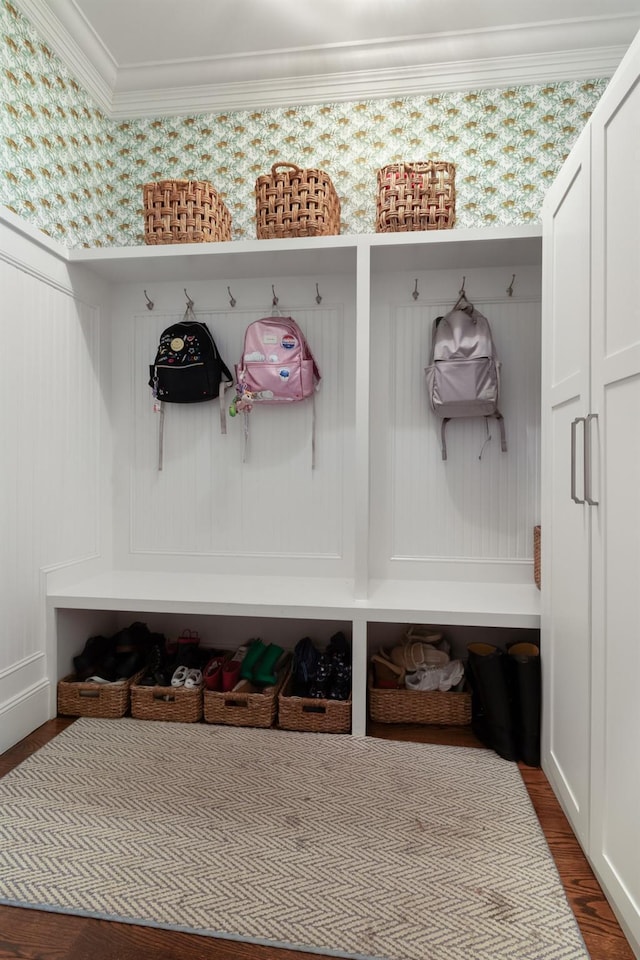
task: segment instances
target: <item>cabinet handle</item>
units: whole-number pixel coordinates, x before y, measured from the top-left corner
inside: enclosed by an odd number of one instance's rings
[[[584,448],[584,489],[586,502],[591,506],[597,506],[600,502],[592,498],[592,467],[591,444],[591,422],[598,419],[598,414],[587,414],[585,421]]]
[[[570,469],[571,473],[571,499],[578,504],[584,504],[585,500],[578,497],[576,493],[576,438],[577,424],[586,422],[584,417],[576,417],[571,424],[571,465]]]

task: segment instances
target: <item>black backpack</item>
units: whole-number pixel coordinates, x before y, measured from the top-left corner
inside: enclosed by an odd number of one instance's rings
[[[155,410],[161,414],[159,441],[159,458],[158,469],[162,471],[163,455],[164,403],[194,403],[222,398],[225,389],[233,383],[233,378],[222,358],[210,331],[205,323],[197,321],[190,305],[183,320],[165,329],[161,334],[154,363],[150,365],[149,385],[153,392]],[[223,401],[220,405],[221,432],[226,434],[226,421]]]

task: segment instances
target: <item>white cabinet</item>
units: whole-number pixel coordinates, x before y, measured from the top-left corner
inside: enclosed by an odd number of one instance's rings
[[[545,654],[544,767],[631,942],[640,950],[640,702],[636,691],[640,662],[640,310],[636,289],[640,259],[640,180],[640,37],[628,52],[546,201],[544,237],[543,536],[543,594],[542,643]],[[573,462],[571,454],[571,427],[576,439]]]

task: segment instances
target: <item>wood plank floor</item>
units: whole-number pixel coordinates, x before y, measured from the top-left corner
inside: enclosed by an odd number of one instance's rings
[[[144,927],[0,906],[0,960],[122,960],[273,960],[309,960],[314,954],[218,940]],[[634,956],[560,808],[542,771],[520,765],[521,773],[545,834],[592,960],[634,960]],[[468,728],[429,728],[373,724],[368,733],[392,739],[470,746],[479,745]],[[57,719],[48,722],[0,757],[0,777],[12,769],[64,729],[72,720]]]

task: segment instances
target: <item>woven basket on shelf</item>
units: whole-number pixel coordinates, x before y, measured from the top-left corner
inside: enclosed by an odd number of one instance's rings
[[[247,681],[243,681],[238,690],[226,692],[204,690],[204,719],[206,723],[265,728],[273,726],[276,719],[278,694],[286,676],[287,670],[284,666],[275,685],[259,690]]]
[[[351,713],[352,705],[351,694],[347,701],[298,697],[291,695],[292,674],[290,670],[278,698],[278,728],[296,731],[331,733],[349,733],[351,729]]]
[[[455,165],[451,163],[431,161],[422,163],[403,163],[388,165],[379,170],[377,176],[377,205],[376,232],[391,232],[418,231],[453,228],[455,221]]]
[[[231,239],[231,215],[217,191],[209,182],[186,180],[163,180],[143,184],[145,243],[155,245],[181,243],[192,243],[226,241]]]
[[[332,181],[324,171],[317,169],[303,169],[292,163],[275,163],[270,173],[257,178],[255,186],[256,206],[256,230],[258,239],[290,238],[335,235],[340,233],[340,202]]]
[[[57,711],[59,715],[98,718],[121,718],[128,712],[130,705],[130,691],[132,684],[143,675],[139,674],[121,682],[104,684],[86,681],[76,681],[73,673],[59,680],[57,687]]]
[[[451,691],[420,691],[405,689],[378,688],[374,686],[371,670],[368,678],[369,703],[369,712],[372,721],[384,723],[412,723],[445,726],[450,725],[463,726],[471,723],[471,692],[465,689],[461,692]]]
[[[133,684],[131,688],[131,716],[136,719],[147,720],[159,720],[192,723],[200,721],[203,707],[203,693],[201,688],[187,689],[183,687],[161,686],[147,686]]]
[[[534,528],[534,580],[537,587],[541,590],[541,526],[537,524]]]

